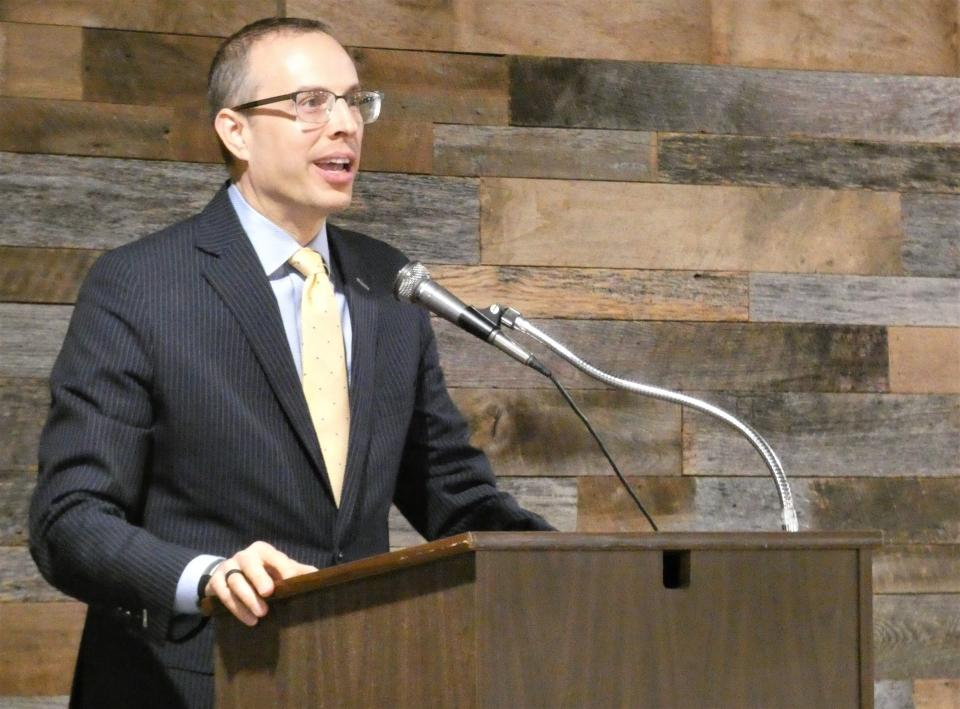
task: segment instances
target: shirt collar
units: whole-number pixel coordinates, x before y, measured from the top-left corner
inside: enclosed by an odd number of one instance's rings
[[[231,183],[227,191],[232,204],[241,224],[249,239],[267,276],[272,276],[285,267],[288,261],[301,247],[293,236],[253,208],[245,199],[235,184]],[[320,253],[330,270],[331,266],[330,252],[325,221],[319,232],[307,246]]]

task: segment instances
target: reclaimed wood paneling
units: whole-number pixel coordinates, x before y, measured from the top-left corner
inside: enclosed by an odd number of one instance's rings
[[[92,264],[103,252],[98,250],[76,249],[61,249],[0,246],[0,302],[43,303],[74,303],[81,282]]]
[[[82,35],[80,28],[0,22],[0,95],[46,98],[80,99],[82,95],[81,66]]]
[[[787,393],[739,397],[732,412],[762,434],[775,449],[789,476],[960,476],[960,396]],[[683,422],[684,473],[690,475],[766,475],[767,471],[760,457],[740,434],[725,424],[697,411],[685,410]]]
[[[960,677],[960,594],[932,594],[928,595],[879,595],[874,597],[874,642],[875,674],[877,678],[903,679],[918,678]]]
[[[40,379],[22,379],[0,378],[0,470],[15,471],[36,471],[36,453],[39,436],[49,405],[49,393],[46,380]]]
[[[557,392],[552,390],[454,389],[452,393],[455,401],[469,422],[473,433],[472,443],[486,451],[498,474],[512,476],[575,476],[612,474],[609,465],[585,427]],[[673,405],[617,391],[571,391],[573,398],[591,421],[622,471],[637,475],[681,475],[680,410]]]
[[[0,344],[0,377],[28,377],[43,378],[47,377],[62,344],[72,310],[71,306],[61,306],[22,304],[0,304],[0,330],[3,334]]]
[[[653,385],[682,390],[744,391],[879,392],[887,389],[887,348],[884,328],[715,323],[586,321],[556,320],[534,324],[592,364],[609,373]],[[448,383],[458,387],[550,388],[548,380],[446,322],[438,320],[436,327],[442,360]],[[541,358],[568,387],[601,388],[601,384],[579,373],[546,352]],[[534,345],[531,349],[540,357],[543,348]],[[528,345],[530,341],[518,334],[517,340]]]
[[[808,322],[842,324],[881,324],[911,326],[960,326],[960,279],[750,273],[750,318],[757,322]]]
[[[958,69],[952,29],[957,19],[955,0],[914,0],[878,3],[874,0],[805,0],[801,3],[772,0],[712,0],[713,63],[756,67],[914,74],[956,75]]]
[[[482,178],[481,191],[483,261],[487,264],[710,270],[757,270],[799,272],[863,273],[898,273],[900,262],[900,229],[899,196],[895,193],[705,186]]]
[[[960,545],[889,546],[882,547],[874,556],[873,565],[874,593],[960,593]]]
[[[28,536],[27,527],[27,516],[30,497],[35,486],[36,472],[14,471],[6,471],[0,470],[0,547],[9,546],[22,546],[26,544]]]
[[[888,333],[890,392],[943,394],[948,393],[960,393],[960,328],[916,328],[890,327]]]
[[[960,492],[960,478],[792,478],[790,482],[802,530],[847,530],[880,529],[887,544],[957,544],[960,540],[960,522],[956,514],[956,499]],[[772,531],[780,528],[780,503],[772,478],[682,478],[630,477],[629,480],[661,529],[672,531]],[[578,530],[585,532],[639,531],[647,529],[647,524],[615,477],[580,477],[578,501]]]
[[[69,692],[85,611],[85,605],[71,601],[52,603],[0,603],[0,626],[4,629],[0,636],[0,655],[5,659],[0,665],[0,695],[63,695]]]
[[[511,124],[516,125],[764,135],[794,135],[944,143],[960,141],[960,84],[948,77],[912,77],[783,70],[751,69],[552,58],[518,57],[511,60]]]
[[[42,578],[26,546],[8,547],[0,546],[0,604],[11,602],[43,602],[66,601],[71,600],[55,589]],[[4,706],[0,699],[0,707]]]
[[[905,273],[909,275],[926,276],[960,277],[960,195],[932,194],[905,194],[902,198],[902,206],[904,241],[902,258]]]
[[[430,269],[432,277],[465,301],[481,308],[494,303],[512,306],[529,318],[538,317],[626,320],[746,321],[748,317],[747,274],[726,272],[662,271],[623,269],[544,268],[469,266],[440,266]]]
[[[892,191],[926,190],[944,192],[960,192],[960,145],[915,144],[777,137],[667,134],[659,137],[658,160],[661,180],[680,183],[804,186],[844,189],[857,188]]]
[[[365,128],[364,132],[361,165],[361,171],[410,173],[419,174],[429,174],[433,172],[433,154],[434,128],[432,123],[388,120],[380,120]],[[366,178],[361,178],[357,184],[361,185]]]
[[[585,180],[637,181],[653,180],[656,175],[656,135],[648,132],[574,129],[528,128],[489,126],[440,125],[435,128],[433,168],[436,174],[479,176],[562,178]]]
[[[346,44],[441,51],[642,59],[651,61],[708,62],[710,49],[710,10],[708,0],[648,0],[630,3],[602,0],[588,3],[577,0],[554,0],[547,6],[535,0],[455,0],[438,3],[411,3],[400,0],[358,0],[347,5],[318,0],[286,0],[286,11],[291,16],[317,17],[332,24],[336,36]]]
[[[69,696],[63,695],[56,695],[54,696],[10,696],[0,697],[0,706],[3,709],[68,709],[69,703]]]
[[[41,3],[31,0],[0,0],[0,20],[91,27],[102,27],[154,32],[227,36],[251,21],[282,12],[282,5],[276,0],[206,0],[202,4],[186,3],[175,0],[139,0],[135,2],[119,2],[113,0],[45,0]]]
[[[874,708],[879,709],[915,709],[913,702],[913,682],[906,680],[874,680]]]
[[[960,706],[960,679],[916,679],[913,683],[914,687],[913,698],[913,709],[938,709],[955,708]]]

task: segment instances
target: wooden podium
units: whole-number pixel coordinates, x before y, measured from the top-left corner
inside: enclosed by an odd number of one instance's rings
[[[873,706],[871,550],[882,541],[879,532],[849,533],[676,533],[642,534],[471,533],[324,570],[279,584],[268,616],[251,630],[223,613],[217,617],[216,680],[218,707],[439,707],[443,708],[612,707],[869,707]]]

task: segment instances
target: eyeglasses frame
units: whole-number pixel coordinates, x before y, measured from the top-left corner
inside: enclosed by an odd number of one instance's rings
[[[287,100],[293,100],[297,117],[301,120],[297,108],[297,102],[296,97],[301,94],[324,91],[323,92],[330,94],[334,97],[334,106],[336,105],[336,101],[342,99],[346,102],[347,97],[352,94],[361,93],[376,94],[382,103],[383,97],[383,92],[376,90],[353,89],[345,94],[339,95],[326,89],[318,88],[311,89],[302,89],[287,94],[270,97],[241,104],[230,108],[230,110],[238,111],[242,111],[274,103],[278,103]],[[305,121],[314,125],[324,125],[322,124]],[[328,122],[333,109],[332,107],[327,120]]]

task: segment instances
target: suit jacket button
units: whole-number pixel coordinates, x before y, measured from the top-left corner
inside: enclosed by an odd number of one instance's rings
[[[344,559],[344,555],[342,551],[338,552],[336,552],[335,557],[337,562],[342,562]]]

